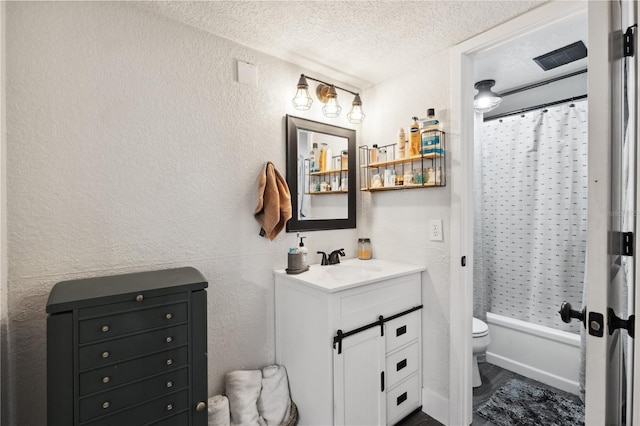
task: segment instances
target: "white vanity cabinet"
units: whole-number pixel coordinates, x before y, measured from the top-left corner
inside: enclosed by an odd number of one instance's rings
[[[308,272],[291,276],[280,270],[275,273],[276,362],[287,367],[292,397],[299,409],[299,425],[392,425],[421,406],[421,272],[426,268],[375,259],[364,261],[351,258],[338,265],[322,266],[313,264]]]

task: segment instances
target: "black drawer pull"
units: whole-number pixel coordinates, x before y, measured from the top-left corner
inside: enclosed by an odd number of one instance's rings
[[[407,392],[404,392],[404,393],[397,397],[397,405],[399,405],[405,401],[407,400]]]
[[[397,371],[399,371],[407,366],[407,359],[405,359],[397,363],[396,367],[397,369]]]
[[[110,404],[109,401],[105,401],[104,403],[103,401],[102,408],[105,409],[109,408]]]
[[[106,376],[102,378],[102,382],[106,384],[107,383],[109,383],[110,379],[110,377],[108,376]]]
[[[396,329],[396,337],[398,337],[406,333],[407,332],[406,325],[403,326]]]
[[[167,412],[168,411],[171,411],[173,409],[173,405],[172,404],[168,404],[166,407]]]
[[[104,332],[108,332],[110,328],[108,325],[104,325],[101,327],[101,331]]]
[[[173,340],[174,339],[170,336],[165,339],[166,343],[171,343]]]

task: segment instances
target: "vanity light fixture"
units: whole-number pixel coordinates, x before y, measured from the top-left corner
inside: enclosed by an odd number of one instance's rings
[[[295,108],[299,110],[308,110],[313,102],[309,94],[307,79],[315,81],[319,83],[316,89],[316,96],[324,105],[322,109],[324,115],[329,118],[334,118],[339,116],[343,108],[339,105],[336,88],[354,95],[351,111],[347,115],[349,121],[354,124],[359,124],[363,122],[365,115],[362,110],[362,102],[359,94],[323,81],[301,74],[298,82],[296,94],[292,101]]]
[[[493,92],[491,89],[495,84],[495,80],[483,80],[476,83],[474,86],[478,91],[474,98],[474,111],[481,113],[485,113],[493,110],[499,106],[502,100],[501,96]]]

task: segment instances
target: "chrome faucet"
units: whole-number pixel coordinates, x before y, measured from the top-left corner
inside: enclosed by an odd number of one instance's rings
[[[328,263],[330,265],[336,264],[339,264],[340,262],[339,256],[345,256],[345,253],[343,248],[335,250],[329,254]]]

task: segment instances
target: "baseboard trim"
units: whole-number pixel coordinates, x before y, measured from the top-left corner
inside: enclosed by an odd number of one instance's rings
[[[444,425],[449,425],[449,400],[443,397],[429,389],[422,387],[422,411]]]

